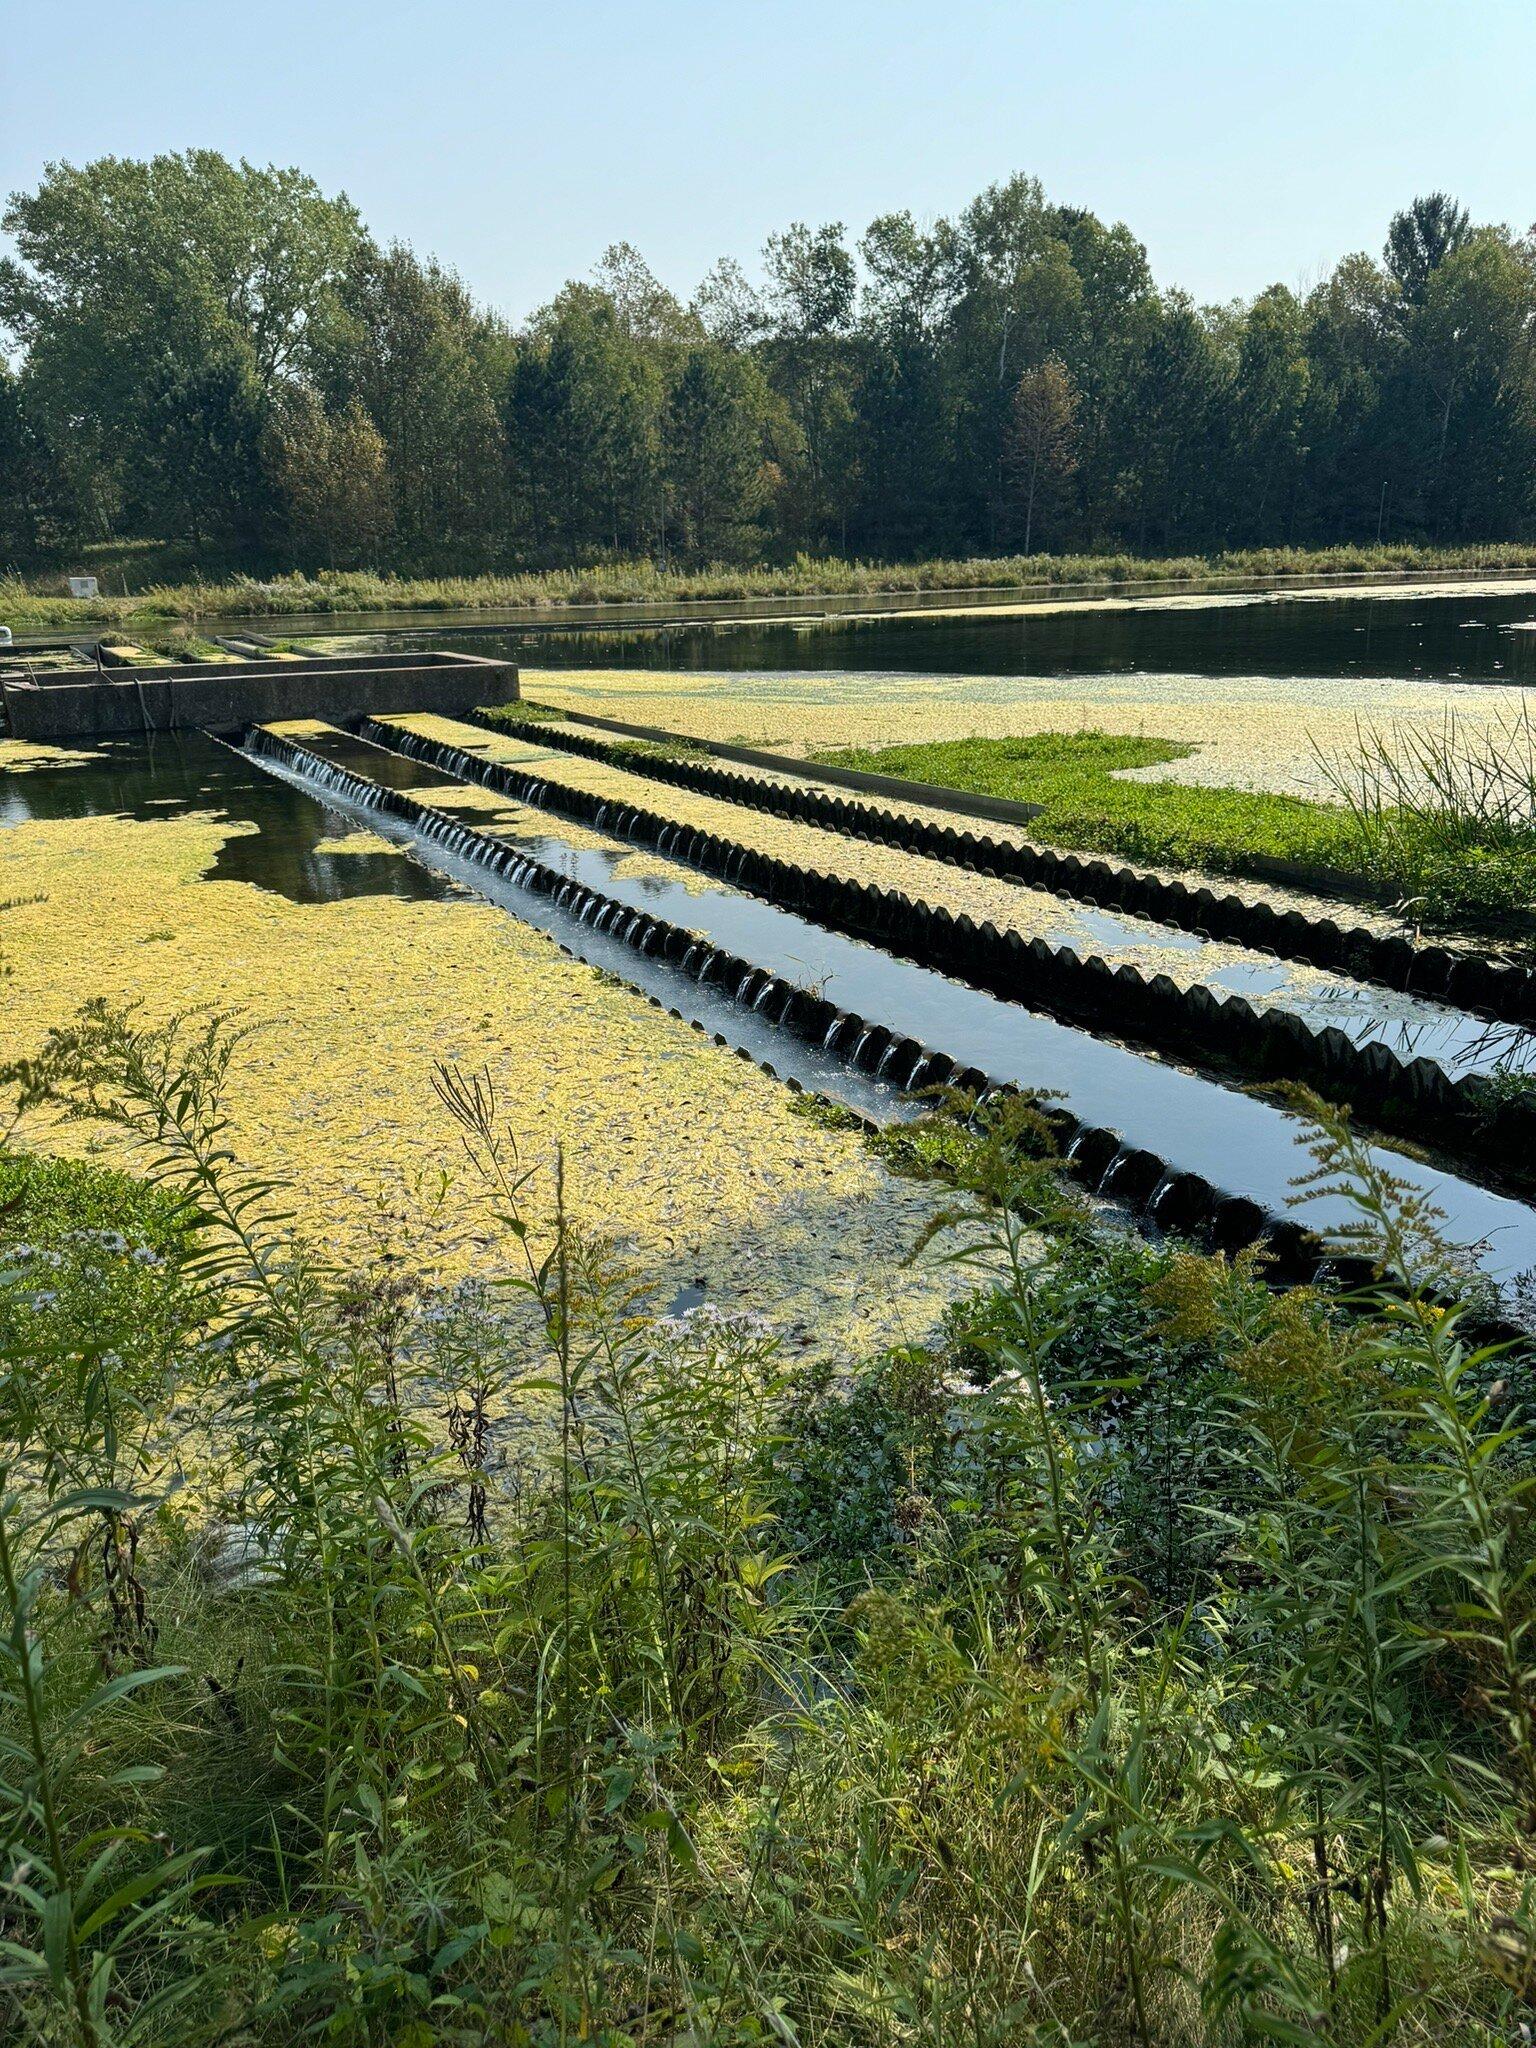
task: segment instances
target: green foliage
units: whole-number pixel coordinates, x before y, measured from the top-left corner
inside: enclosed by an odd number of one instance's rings
[[[891,773],[1040,806],[1030,829],[1058,843],[1115,853],[1132,860],[1240,873],[1277,861],[1320,867],[1350,866],[1358,857],[1352,821],[1341,807],[1239,790],[1115,779],[1122,772],[1185,758],[1195,750],[1181,743],[1086,730],[1006,739],[973,739],[832,752],[822,757],[846,766]]]
[[[199,574],[231,565],[250,571],[362,558],[416,568],[586,561],[789,562],[802,550],[943,563],[945,577],[1020,540],[1026,558],[982,581],[1081,580],[1029,552],[1038,542],[1099,552],[1099,573],[1134,576],[1129,556],[1187,557],[1256,546],[1293,562],[1293,547],[1350,536],[1363,563],[1391,540],[1454,546],[1527,531],[1536,440],[1529,334],[1536,284],[1526,242],[1432,194],[1393,219],[1382,261],[1354,254],[1305,297],[1275,285],[1245,304],[1208,308],[1157,284],[1132,230],[1049,200],[1038,180],[1014,175],[921,229],[906,211],[879,217],[850,249],[844,224],[796,222],[765,240],[762,291],[727,257],[683,305],[625,242],[513,331],[435,262],[372,240],[345,198],[325,196],[304,173],[189,153],[50,166],[35,190],[13,195],[2,221],[18,252],[0,265],[0,326],[13,336],[18,367],[0,380],[0,451],[9,488],[0,527],[19,559],[44,560],[115,536],[178,542]],[[316,415],[367,489],[354,520],[271,424]]]
[[[1526,544],[1255,549],[1165,557],[1125,554],[940,557],[882,565],[803,553],[781,567],[714,564],[687,571],[644,560],[594,560],[569,568],[434,577],[320,570],[256,580],[241,576],[167,583],[155,579],[173,551],[143,544],[86,542],[71,555],[112,580],[138,584],[138,595],[75,599],[62,595],[62,578],[0,574],[0,602],[10,623],[28,627],[147,622],[232,615],[278,618],[296,614],[499,608],[519,605],[618,604],[675,600],[728,602],[741,597],[1037,589],[1084,583],[1112,587],[1135,582],[1248,581],[1278,576],[1301,578],[1520,570],[1536,567],[1536,547]]]
[[[1347,1190],[1380,1278],[1352,1305],[1265,1287],[1254,1268],[1073,1227],[1053,1240],[995,1198],[1004,1152],[981,1130],[945,1164],[976,1205],[962,1256],[978,1281],[940,1346],[791,1376],[762,1324],[710,1310],[653,1320],[610,1247],[582,1236],[515,1154],[487,1079],[442,1070],[436,1086],[501,1226],[506,1265],[444,1293],[386,1267],[339,1274],[286,1230],[274,1193],[231,1167],[219,1097],[235,1046],[224,1026],[153,1029],[100,1008],[54,1044],[47,1075],[55,1104],[109,1112],[163,1193],[72,1166],[7,1168],[38,1234],[129,1224],[185,1242],[178,1279],[208,1314],[180,1339],[149,1430],[108,1443],[105,1409],[77,1417],[71,1455],[115,1483],[53,1487],[64,1431],[39,1408],[8,1438],[0,1504],[0,2013],[15,2038],[50,2043],[636,2043],[1200,2043],[1485,2044],[1518,2037],[1536,1962],[1527,1847],[1536,1807],[1530,1432],[1504,1384],[1515,1363],[1474,1347],[1428,1215],[1335,1123],[1319,1147],[1318,1176]],[[230,1450],[215,1502],[164,1496],[163,1433],[216,1422]],[[10,1309],[31,1280],[0,1259],[5,1381],[52,1366],[43,1320]]]
[[[1536,738],[1526,712],[1502,718],[1482,732],[1468,732],[1451,713],[1438,727],[1404,727],[1389,734],[1362,728],[1345,756],[1320,762],[1350,817],[1366,867],[1422,901],[1429,914],[1448,920],[1505,913],[1528,917],[1536,892]]]
[[[1536,889],[1536,839],[1528,805],[1536,781],[1529,732],[1519,723],[1481,739],[1460,733],[1452,721],[1442,732],[1408,730],[1390,738],[1364,733],[1348,757],[1323,764],[1341,801],[1324,802],[1232,789],[1119,779],[1121,772],[1184,758],[1194,750],[1176,742],[1087,731],[1006,739],[976,739],[828,752],[824,760],[1039,806],[1029,830],[1043,840],[1153,864],[1263,877],[1283,868],[1352,878],[1359,891],[1401,900],[1424,921],[1523,930]]]

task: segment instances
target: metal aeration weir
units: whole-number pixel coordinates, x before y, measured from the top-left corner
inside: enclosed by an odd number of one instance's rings
[[[633,986],[797,1083],[840,1097],[866,1116],[897,1117],[909,1092],[951,1084],[984,1096],[994,1090],[1041,1092],[1068,1164],[1087,1186],[1154,1226],[1233,1248],[1263,1236],[1288,1279],[1315,1272],[1323,1255],[1319,1236],[1348,1218],[1342,1201],[1314,1190],[1293,1201],[1294,1180],[1309,1166],[1304,1120],[1205,1071],[1191,1071],[1101,1033],[1157,1044],[1160,1017],[1202,1018],[1197,1056],[1203,1068],[1245,1065],[1214,1047],[1218,1023],[1197,999],[1244,1021],[1231,1035],[1267,1047],[1268,1073],[1317,1057],[1316,1077],[1345,1095],[1390,1061],[1394,1089],[1418,1066],[1414,1114],[1472,1121],[1452,1078],[1433,1062],[1413,1062],[1270,1011],[1118,972],[932,907],[837,876],[808,872],[630,805],[620,805],[376,720],[360,736],[335,729],[287,736],[255,726],[246,746],[253,759],[407,843],[418,856],[549,932],[579,956],[613,967]],[[1392,1153],[1391,1170],[1437,1201],[1490,1278],[1507,1287],[1536,1266],[1536,1212],[1474,1182]],[[456,815],[466,781],[505,800]],[[637,844],[653,851],[637,874],[629,857]],[[1477,1140],[1463,1127],[1461,1150],[1475,1157]]]

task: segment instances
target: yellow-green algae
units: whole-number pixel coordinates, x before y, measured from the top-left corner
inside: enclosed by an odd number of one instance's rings
[[[838,748],[1095,729],[1182,741],[1198,749],[1190,758],[1126,774],[1140,778],[1309,796],[1330,794],[1317,757],[1349,752],[1361,723],[1387,730],[1405,724],[1438,727],[1450,711],[1467,730],[1496,729],[1507,714],[1508,691],[1477,683],[1360,677],[1290,678],[1123,674],[1006,677],[845,671],[778,672],[769,677],[728,672],[526,668],[521,680],[528,695],[562,706],[717,741],[736,740],[793,755]]]
[[[1102,919],[1081,905],[1009,881],[954,867],[933,859],[699,795],[604,763],[560,753],[516,734],[492,734],[436,714],[408,714],[392,721],[410,731],[533,772],[547,771],[556,781],[620,802],[635,804],[805,868],[900,892],[998,926],[1093,954],[1106,944]],[[1190,987],[1237,963],[1259,964],[1253,952],[1215,940],[1163,939],[1155,928],[1116,917],[1113,944],[1115,958]],[[1301,993],[1352,990],[1356,984],[1323,970],[1293,963],[1282,984],[1271,991],[1255,988],[1248,997],[1256,1006],[1283,1005]],[[668,878],[700,885],[685,865],[667,863]],[[597,841],[622,850],[623,841]]]
[[[529,830],[541,830],[536,813],[496,793],[455,778],[431,779],[431,764],[423,764],[424,780],[410,791],[413,798],[440,810],[462,816],[466,824],[495,835],[524,838]],[[635,879],[656,876],[678,881],[694,892],[709,886],[707,880],[640,849],[631,848],[603,834],[561,819],[557,829],[560,838],[579,850],[615,852],[614,876]],[[320,720],[270,721],[264,729],[300,745],[323,736],[336,737],[339,729]],[[451,724],[455,744],[481,738],[477,729]]]
[[[110,817],[23,823],[0,834],[0,899],[21,899],[6,913],[3,940],[14,973],[5,986],[0,1059],[28,1052],[91,996],[141,1004],[151,1020],[190,1010],[235,1011],[257,1028],[238,1062],[232,1138],[243,1164],[289,1180],[299,1223],[343,1256],[361,1256],[383,1211],[410,1211],[409,1232],[430,1269],[447,1278],[503,1258],[428,1079],[437,1059],[490,1070],[526,1161],[545,1169],[563,1143],[572,1211],[588,1229],[617,1236],[655,1284],[660,1306],[678,1286],[702,1281],[711,1301],[768,1315],[793,1346],[849,1357],[929,1334],[957,1281],[949,1268],[905,1258],[937,1206],[935,1191],[892,1177],[852,1133],[824,1130],[792,1114],[779,1083],[580,963],[502,910],[465,893],[448,902],[362,896],[323,905],[300,905],[246,883],[203,880],[225,837],[249,828],[197,813],[142,822]],[[30,1140],[73,1155],[116,1148],[113,1134],[87,1125],[35,1128]],[[442,1173],[451,1181],[441,1201],[419,1199]],[[0,749],[0,771],[27,757],[13,744]]]
[[[733,673],[523,669],[524,693],[539,702],[675,732],[685,737],[745,744],[794,758],[831,749],[1086,730],[1178,740],[1197,749],[1186,759],[1121,772],[1127,780],[1168,781],[1317,797],[1330,795],[1318,756],[1346,754],[1365,728],[1436,725],[1452,710],[1462,728],[1497,723],[1502,714],[1486,686],[1345,679],[1210,678],[1169,676],[978,677],[818,671],[747,677]],[[1215,878],[1215,887],[1314,917],[1338,917],[1338,903],[1303,890],[1247,876]],[[1390,911],[1351,901],[1348,922],[1386,933],[1412,929]],[[1026,842],[1028,827],[960,819],[991,838]],[[958,815],[901,797],[902,812],[953,826]],[[1188,872],[1137,861],[1144,872],[1187,879]]]

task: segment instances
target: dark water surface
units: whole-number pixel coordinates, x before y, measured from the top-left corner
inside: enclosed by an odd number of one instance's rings
[[[474,822],[517,839],[533,855],[630,902],[662,911],[795,981],[824,981],[839,1004],[926,1040],[994,1074],[1057,1089],[1085,1118],[1106,1124],[1221,1185],[1280,1208],[1307,1160],[1305,1127],[1273,1107],[1196,1076],[981,994],[690,874],[624,873],[629,849],[572,845],[549,815],[510,803]],[[120,816],[137,820],[205,814],[251,828],[227,840],[208,878],[244,881],[308,904],[360,894],[467,899],[466,889],[490,898],[627,979],[654,977],[656,995],[779,1068],[870,1113],[893,1114],[894,1093],[787,1037],[737,1004],[583,926],[550,903],[427,845],[402,852],[345,854],[317,850],[367,821],[398,846],[412,842],[410,830],[194,734],[105,743],[86,762],[0,774],[0,828],[38,820]],[[1396,1169],[1444,1205],[1454,1234],[1481,1245],[1480,1264],[1506,1284],[1536,1265],[1536,1213],[1439,1170],[1394,1157]],[[419,789],[441,777],[339,734],[326,747],[342,763]],[[1338,1221],[1333,1204],[1313,1194],[1302,1207],[1310,1221]]]
[[[323,903],[354,896],[382,895],[406,899],[440,899],[453,892],[445,879],[394,851],[335,852],[319,848],[356,830],[356,818],[266,776],[241,754],[197,733],[94,742],[89,761],[0,773],[0,829],[32,821],[116,816],[141,821],[203,813],[251,828],[225,841],[206,879],[247,882],[301,903]]]
[[[613,632],[516,630],[457,634],[442,627],[369,636],[363,644],[402,648],[429,647],[514,658],[531,667],[635,667],[672,670],[863,670],[950,675],[1163,674],[1282,677],[1352,676],[1536,684],[1536,595],[1503,593],[1474,597],[1285,597],[1238,603],[937,618],[923,615],[782,625],[703,625]]]

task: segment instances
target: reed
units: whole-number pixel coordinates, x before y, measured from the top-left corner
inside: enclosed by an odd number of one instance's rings
[[[1354,745],[1340,754],[1317,753],[1320,767],[1352,823],[1361,865],[1435,917],[1451,920],[1473,908],[1528,912],[1536,896],[1536,732],[1527,706],[1485,725],[1469,726],[1451,712],[1437,725],[1402,725],[1386,731],[1358,723]]]
[[[141,625],[224,616],[252,617],[408,610],[436,611],[530,605],[600,605],[669,600],[702,601],[760,597],[994,590],[1051,590],[1069,586],[1395,575],[1449,571],[1469,574],[1536,568],[1536,548],[1529,543],[1491,543],[1467,546],[1354,546],[1233,550],[1205,556],[1143,557],[1127,551],[951,558],[892,564],[800,555],[785,563],[748,566],[720,563],[690,570],[665,569],[650,561],[618,559],[571,567],[439,576],[353,571],[292,572],[263,579],[244,575],[170,583],[147,581],[133,594],[76,600],[63,595],[63,576],[0,575],[0,621],[18,629],[90,624]],[[135,558],[135,575],[153,573]]]

